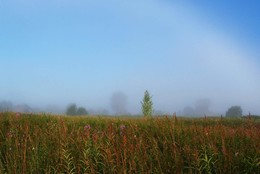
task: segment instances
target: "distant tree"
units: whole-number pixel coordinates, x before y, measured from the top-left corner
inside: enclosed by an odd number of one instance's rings
[[[66,115],[74,116],[77,115],[86,115],[88,114],[87,110],[83,107],[79,107],[78,109],[76,104],[72,104],[68,106],[66,110]]]
[[[127,114],[127,108],[126,110],[127,102],[127,96],[122,92],[117,92],[113,93],[113,94],[111,98],[111,106],[116,115],[123,115]]]
[[[210,114],[210,113],[209,109],[211,104],[210,99],[206,98],[202,98],[202,99],[197,100],[195,104],[194,112],[195,112],[194,114],[198,116],[202,116],[206,114],[206,115]]]
[[[153,105],[152,98],[147,90],[144,92],[144,96],[142,102],[141,101],[142,107],[142,112],[145,117],[151,117],[153,112]]]
[[[18,104],[20,105],[16,105],[13,110],[16,112],[25,112],[26,113],[33,112],[33,110],[29,105],[25,104]]]
[[[87,110],[83,107],[79,107],[77,110],[77,115],[87,115],[88,114]]]
[[[77,108],[76,104],[72,104],[68,106],[66,110],[66,115],[71,115],[69,116],[77,115]]]
[[[239,106],[233,106],[229,108],[226,113],[226,117],[241,117],[242,115],[242,108]]]
[[[13,104],[11,102],[7,101],[1,101],[0,104],[0,112],[5,112],[14,110],[13,109]]]

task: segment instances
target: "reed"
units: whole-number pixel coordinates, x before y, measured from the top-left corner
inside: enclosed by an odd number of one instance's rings
[[[256,173],[260,173],[260,121],[255,119],[248,120],[242,119],[210,118],[199,118],[193,119],[189,118],[169,117],[146,119],[147,118],[113,117],[73,117],[40,115],[26,114],[22,114],[18,116],[14,113],[2,113],[0,119],[0,173]]]

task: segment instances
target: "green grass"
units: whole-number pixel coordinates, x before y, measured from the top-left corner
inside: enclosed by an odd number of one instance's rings
[[[198,118],[194,119],[188,118],[163,117],[150,119],[125,117],[77,117],[55,116],[26,114],[18,115],[14,113],[0,113],[0,173],[260,173],[260,122],[257,120],[242,119]]]

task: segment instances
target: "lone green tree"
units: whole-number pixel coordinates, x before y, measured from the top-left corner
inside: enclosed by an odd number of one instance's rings
[[[229,108],[226,113],[226,117],[241,117],[242,115],[242,108],[239,106],[233,106]]]
[[[152,98],[147,90],[144,92],[144,96],[142,102],[141,100],[142,108],[142,112],[145,117],[151,117],[153,112],[153,105]]]

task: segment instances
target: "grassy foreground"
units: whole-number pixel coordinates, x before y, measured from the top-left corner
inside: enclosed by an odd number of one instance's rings
[[[0,113],[0,173],[10,173],[14,174],[27,173],[65,173],[253,173],[260,173],[260,122],[255,120],[243,119],[220,119],[215,118],[199,119],[170,118],[166,117],[162,118],[147,119],[141,118],[123,118],[83,117],[70,117],[54,116],[7,113]]]

